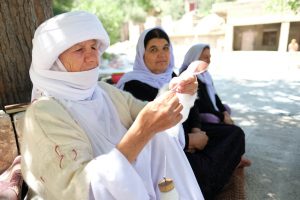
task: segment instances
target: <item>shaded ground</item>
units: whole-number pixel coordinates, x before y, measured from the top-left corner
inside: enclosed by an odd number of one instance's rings
[[[233,117],[236,123],[240,125],[244,130],[246,134],[246,155],[253,161],[253,165],[245,170],[246,178],[246,187],[247,199],[252,200],[272,199],[277,200],[293,200],[300,197],[300,133],[300,81],[274,80],[269,81],[261,80],[250,80],[226,79],[219,77],[215,79],[215,85],[219,94],[225,103],[229,104],[233,110]]]

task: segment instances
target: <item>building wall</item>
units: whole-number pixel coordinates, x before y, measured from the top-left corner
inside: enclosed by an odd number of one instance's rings
[[[280,29],[281,24],[280,23],[277,23],[273,24],[266,24],[254,25],[240,26],[236,26],[234,27],[234,31],[233,50],[242,50],[246,51],[253,50],[266,50],[275,51],[277,50],[279,45]]]
[[[300,39],[300,28],[300,14],[295,14],[291,12],[275,12],[269,9],[268,8],[268,0],[244,0],[242,1],[215,4],[213,7],[213,11],[221,16],[223,16],[226,21],[225,46],[225,50],[229,51],[236,50],[258,50],[281,51],[287,51],[288,42],[294,37],[299,43]]]
[[[218,16],[208,16],[198,19],[195,16],[195,12],[187,12],[182,18],[178,20],[174,20],[169,16],[165,16],[161,18],[150,16],[146,18],[146,22],[142,26],[145,28],[139,29],[137,24],[129,23],[129,28],[130,32],[129,36],[129,40],[136,44],[138,38],[140,34],[144,29],[148,29],[158,25],[162,27],[166,31],[169,36],[171,40],[173,45],[180,47],[187,48],[196,43],[206,43],[210,44],[212,48],[215,48],[219,50],[223,50],[224,46],[225,31],[224,30],[224,20]]]
[[[224,47],[223,41],[224,43],[224,34],[217,34],[215,35],[181,35],[183,36],[175,35],[171,35],[170,38],[173,44],[173,45],[180,46],[189,46],[189,47],[197,43],[206,43],[210,45],[212,49],[213,48],[222,51]]]

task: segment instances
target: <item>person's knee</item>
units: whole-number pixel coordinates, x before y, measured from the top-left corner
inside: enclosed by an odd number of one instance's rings
[[[235,138],[241,140],[245,140],[245,134],[241,127],[234,125],[233,124],[234,129],[235,130],[231,133],[234,134]]]
[[[236,151],[240,152],[240,156],[241,155],[245,153],[245,134],[243,130],[238,126],[233,126],[234,128],[234,132],[233,130],[231,135],[232,137],[232,142],[233,142],[236,149],[240,149]]]

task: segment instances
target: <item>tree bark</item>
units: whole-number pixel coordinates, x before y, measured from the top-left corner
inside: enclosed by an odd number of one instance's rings
[[[0,109],[3,109],[5,105],[28,102],[30,101],[32,85],[29,76],[29,69],[31,62],[32,39],[36,28],[44,21],[52,16],[53,16],[52,4],[52,0],[1,0],[0,7],[0,83]]]

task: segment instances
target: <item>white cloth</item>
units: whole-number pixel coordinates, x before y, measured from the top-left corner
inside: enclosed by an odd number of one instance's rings
[[[74,11],[58,15],[46,21],[39,26],[36,31],[33,38],[32,61],[30,69],[30,76],[33,83],[32,100],[38,98],[42,93],[46,93],[47,95],[65,98],[75,100],[83,100],[91,97],[96,87],[96,81],[98,78],[98,68],[83,72],[63,72],[58,59],[58,56],[67,49],[80,42],[92,39],[96,39],[100,46],[99,57],[109,45],[109,38],[99,19],[95,15],[82,11]],[[54,66],[58,64],[58,68]]]
[[[96,39],[100,42],[100,46],[99,57],[109,45],[109,39],[108,35],[102,25],[97,16],[83,11],[74,11],[58,15],[46,21],[39,26],[35,32],[33,40],[32,59],[32,67],[38,69],[50,69],[53,64],[61,53],[72,46],[80,42],[92,39]]]
[[[87,165],[92,174],[91,187],[93,198],[98,199],[125,199],[159,199],[160,193],[157,184],[163,177],[172,178],[181,199],[191,200],[195,199],[203,199],[202,195],[190,166],[178,140],[178,126],[176,126],[177,132],[165,133],[169,131],[159,133],[147,144],[138,156],[135,163],[130,165],[123,155],[115,149],[115,145],[119,142],[126,130],[118,118],[117,110],[115,109],[110,99],[104,91],[98,88],[90,101],[73,101],[59,100],[67,109],[87,134],[91,142],[94,154],[96,158]],[[85,116],[94,116],[92,119]]]
[[[160,199],[160,193],[157,184],[163,177],[172,178],[181,200],[202,200],[204,199],[187,159],[180,147],[177,141],[177,138],[171,137],[164,133],[159,133],[151,140],[139,155],[135,164],[130,165],[122,154],[115,149],[109,153],[98,157],[88,164],[88,170],[93,172],[91,183],[92,189],[92,199],[119,200],[141,200],[145,199],[158,200]]]
[[[145,83],[155,88],[159,89],[163,87],[166,83],[169,83],[172,78],[172,76],[174,65],[174,60],[172,44],[171,43],[169,44],[170,54],[170,61],[168,67],[164,73],[159,74],[155,74],[151,72],[145,64],[144,59],[145,48],[144,43],[145,36],[146,36],[148,32],[156,28],[158,28],[164,31],[162,28],[158,27],[153,27],[155,28],[148,29],[143,32],[140,36],[136,47],[136,54],[134,63],[133,67],[133,71],[131,71],[123,75],[121,79],[118,82],[116,86],[121,89],[123,89],[126,82],[133,80],[137,80]]]
[[[30,77],[33,84],[32,96],[32,100],[38,99],[41,96],[51,96],[73,100],[84,100],[90,98],[94,92],[96,87],[99,73],[99,67],[86,71],[78,72],[55,71],[48,69],[37,69],[31,66],[30,71]],[[51,69],[61,70],[61,67],[58,65],[62,65],[58,58]]]
[[[184,60],[180,69],[179,68],[179,73],[181,73],[186,70],[189,65],[194,61],[198,60],[204,49],[205,48],[210,48],[208,44],[203,44],[199,43],[191,47],[187,52],[184,58]],[[206,85],[206,87],[209,97],[211,100],[216,111],[217,110],[218,111],[219,110],[216,103],[216,91],[214,87],[212,78],[209,72],[207,71],[197,75],[197,77],[200,81]]]
[[[89,138],[92,145],[93,151],[95,156],[108,153],[109,151],[117,145],[127,130],[121,123],[116,109],[112,102],[105,92],[101,88],[97,87],[91,99],[83,101],[75,101],[57,98],[67,109],[75,120],[85,132]]]

